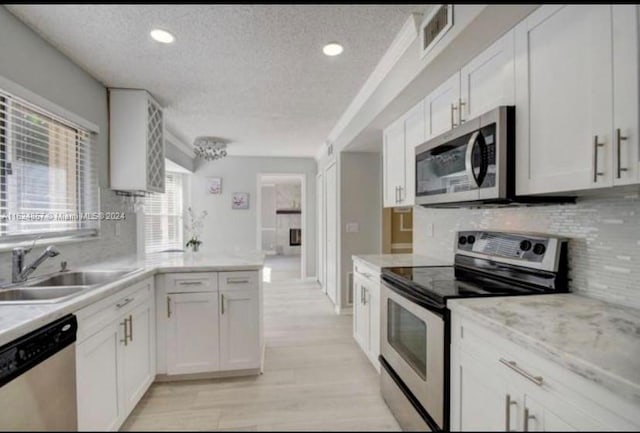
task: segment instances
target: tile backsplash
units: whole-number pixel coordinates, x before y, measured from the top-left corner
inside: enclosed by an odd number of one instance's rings
[[[115,195],[113,191],[104,188],[100,190],[101,210],[107,212],[124,211],[125,219],[118,222],[111,220],[101,221],[100,232],[100,238],[98,239],[56,245],[61,254],[44,262],[33,274],[35,276],[53,272],[59,270],[61,261],[66,260],[70,269],[116,258],[136,254],[136,213],[127,210],[121,197]],[[0,284],[5,284],[11,281],[11,251],[0,252]],[[26,258],[27,264],[31,263],[45,248],[47,244],[35,248]],[[119,224],[118,232],[116,236],[116,224]],[[27,242],[23,245],[29,246]]]
[[[575,204],[523,207],[461,209],[434,209],[415,206],[414,211],[414,253],[434,256],[453,255],[455,234],[458,230],[479,229],[540,232],[570,237],[569,248],[570,285],[573,292],[619,304],[640,308],[640,197],[637,190],[632,192],[624,191],[613,191],[604,195],[578,199]]]

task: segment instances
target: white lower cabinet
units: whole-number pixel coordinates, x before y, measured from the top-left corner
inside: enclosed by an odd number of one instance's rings
[[[259,317],[259,291],[255,289],[244,289],[240,290],[220,290],[220,325],[219,329],[220,343],[220,370],[226,370],[251,369],[260,368]]]
[[[154,380],[155,376],[155,314],[153,280],[147,279],[128,288],[111,297],[78,311],[79,337],[76,347],[76,378],[79,430],[117,430]]]
[[[481,324],[458,313],[454,310],[452,314],[451,343],[450,427],[452,431],[568,431],[637,430],[640,424],[637,408],[609,391],[530,351],[485,328]]]
[[[169,293],[167,297],[166,358],[167,374],[184,374],[217,371],[219,367],[218,320],[218,292],[197,292],[195,293]]]
[[[379,271],[371,268],[359,262],[354,262],[353,279],[354,294],[353,305],[353,330],[354,338],[376,369],[380,372],[380,365],[378,359],[380,352],[380,292]]]
[[[261,284],[261,273],[257,271],[231,271],[227,272],[168,274],[164,275],[159,291],[157,322],[158,332],[158,374],[178,375],[239,370],[255,370],[261,368],[262,331]]]

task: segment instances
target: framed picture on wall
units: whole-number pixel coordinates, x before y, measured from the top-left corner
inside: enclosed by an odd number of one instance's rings
[[[233,193],[232,198],[232,209],[249,209],[249,193]]]
[[[209,177],[206,179],[207,191],[210,194],[218,195],[222,193],[222,178],[218,177]]]

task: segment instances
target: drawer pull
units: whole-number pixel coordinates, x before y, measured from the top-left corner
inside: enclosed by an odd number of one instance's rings
[[[227,283],[230,284],[247,284],[250,282],[249,279],[235,279],[227,278]]]
[[[168,295],[167,298],[167,317],[170,318],[172,313],[171,308],[171,299]]]
[[[126,298],[123,302],[116,304],[116,307],[119,309],[125,306],[134,300],[134,298]]]
[[[519,367],[515,361],[509,361],[503,358],[499,358],[499,362],[503,364],[535,384],[539,386],[543,385],[543,377],[539,376],[535,376],[530,373]]]
[[[132,315],[129,315],[129,319],[128,317],[129,323],[129,341],[133,342],[133,328],[132,319]]]
[[[179,285],[184,286],[198,285],[202,285],[204,283],[201,281],[183,281],[179,282]]]

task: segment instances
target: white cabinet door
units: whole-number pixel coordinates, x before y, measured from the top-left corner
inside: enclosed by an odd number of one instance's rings
[[[460,122],[474,118],[501,105],[513,105],[515,100],[514,53],[514,32],[511,30],[461,69],[461,81]]]
[[[154,300],[152,296],[142,304],[133,309],[130,314],[124,317],[127,321],[128,332],[127,337],[127,344],[120,347],[122,362],[123,390],[122,395],[125,412],[130,412],[142,397],[155,378],[155,327]]]
[[[370,359],[376,368],[380,373],[380,364],[377,357],[380,355],[380,283],[368,280],[365,286],[366,288],[366,299],[369,312],[369,330],[370,352]]]
[[[430,93],[425,99],[425,104],[424,108],[425,112],[426,140],[430,139],[459,125],[459,117],[458,108],[460,96],[460,72],[456,72],[455,74]]]
[[[167,374],[183,374],[218,371],[219,367],[218,304],[218,292],[203,292],[201,293],[190,293],[168,294],[167,299],[169,315],[167,319],[167,338],[166,343],[167,357]]]
[[[337,262],[338,258],[337,233],[338,228],[337,223],[338,218],[337,211],[337,174],[336,163],[327,168],[325,175],[326,180],[325,184],[326,188],[326,275],[326,293],[333,303],[337,305],[338,289],[338,283]]]
[[[612,10],[613,16],[613,82],[614,120],[612,136],[614,137],[613,161],[614,185],[620,185],[637,183],[640,179],[640,144],[638,123],[639,119],[639,81],[638,31],[639,9],[638,5],[614,5]]]
[[[597,5],[544,5],[535,11],[515,28],[516,124],[517,194],[559,192],[611,186],[613,177],[611,159],[613,142],[612,131],[612,67],[611,6]]]
[[[459,355],[459,363],[452,366],[452,376],[457,376],[452,380],[459,388],[452,386],[451,397],[456,402],[451,405],[457,405],[457,409],[452,411],[452,416],[458,419],[452,419],[452,429],[458,429],[462,431],[509,431],[516,425],[517,401],[508,391],[504,378],[494,374],[487,374],[494,370],[482,360],[469,354],[463,350]],[[510,403],[509,415],[507,418],[506,407],[507,403]],[[509,421],[509,429],[506,428]]]
[[[550,432],[565,431],[602,431],[603,427],[588,414],[572,405],[565,399],[559,397],[559,396],[548,393],[546,395],[535,398],[530,395],[525,393],[523,397],[524,407],[519,430],[526,431],[546,431]]]
[[[405,177],[405,147],[404,124],[402,117],[385,129],[383,135],[383,168],[384,190],[384,207],[393,207],[400,205],[402,192],[406,192]]]
[[[354,297],[353,302],[354,324],[354,337],[356,341],[367,355],[369,355],[370,347],[370,310],[369,305],[366,300],[366,288],[364,284],[365,279],[354,273]]]
[[[259,319],[259,289],[245,289],[243,290],[226,290],[220,292],[220,369],[225,370],[250,369],[260,368]]]
[[[424,100],[423,100],[415,106],[403,117],[404,121],[405,162],[405,175],[404,188],[401,193],[400,201],[402,206],[412,206],[415,202],[415,147],[421,144],[425,141],[425,127]]]
[[[78,431],[107,431],[116,429],[119,425],[125,411],[119,404],[119,369],[118,352],[124,335],[122,327],[116,322],[106,327],[76,346],[76,378],[78,413]]]

